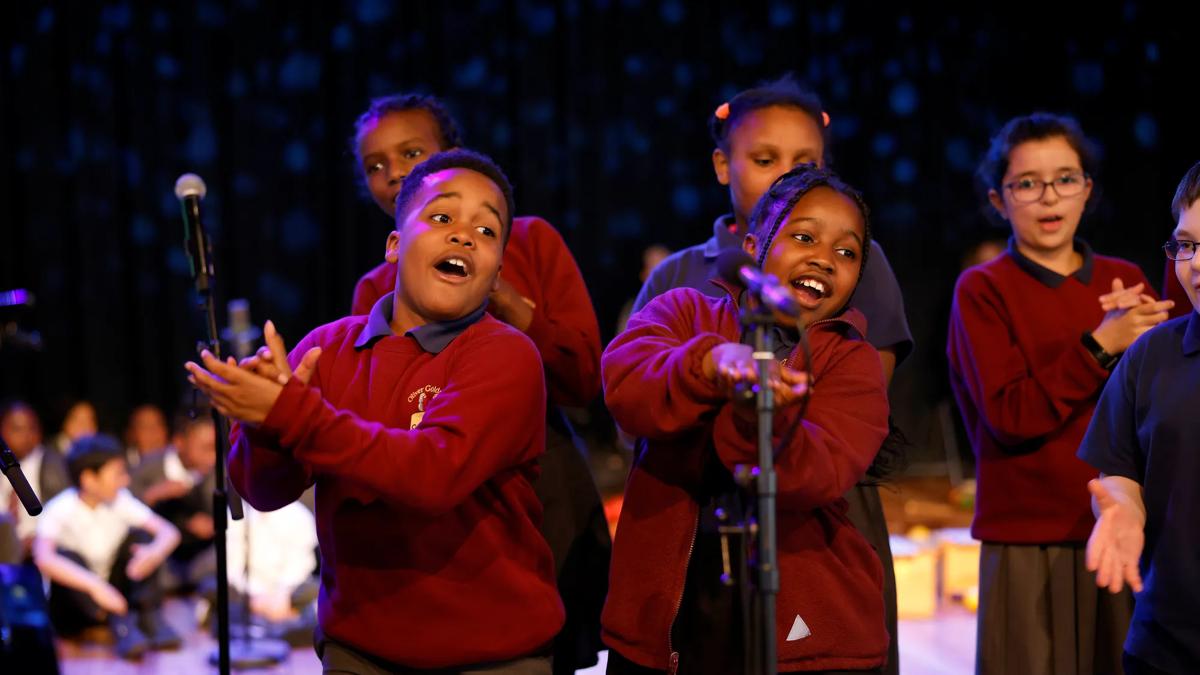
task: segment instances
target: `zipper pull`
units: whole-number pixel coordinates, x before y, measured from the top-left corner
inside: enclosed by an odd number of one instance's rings
[[[667,671],[668,675],[676,675],[678,669],[679,663],[679,652],[672,652],[669,659],[669,666]]]

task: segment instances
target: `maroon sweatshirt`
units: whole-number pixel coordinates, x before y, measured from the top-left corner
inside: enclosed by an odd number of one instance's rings
[[[705,458],[714,451],[725,467],[758,463],[754,426],[741,423],[720,390],[702,375],[702,360],[715,345],[739,340],[738,309],[733,298],[710,298],[693,289],[674,289],[654,299],[630,319],[627,330],[609,345],[601,359],[606,401],[620,427],[648,441],[630,473],[614,546],[609,593],[602,618],[604,642],[631,660],[649,668],[668,669],[675,657],[670,634],[683,593],[701,508],[691,495],[699,490]],[[874,669],[885,662],[889,638],[884,626],[881,567],[878,556],[846,516],[847,504],[841,496],[863,476],[888,432],[886,387],[878,354],[861,336],[866,332],[864,316],[852,309],[835,319],[815,323],[807,329],[813,358],[814,391],[804,421],[790,444],[778,456],[778,544],[780,579],[776,627],[780,671]],[[787,430],[798,409],[794,405],[777,413],[776,430]],[[798,349],[788,358],[791,366],[804,369]]]
[[[409,668],[437,668],[511,659],[544,651],[564,621],[551,553],[539,530],[541,507],[532,487],[538,457],[544,450],[545,392],[539,355],[527,336],[481,312],[475,322],[420,342],[411,334],[393,336],[388,328],[391,302],[380,302],[369,317],[353,316],[315,329],[291,351],[292,367],[309,348],[319,345],[324,350],[307,387],[292,378],[259,428],[233,426],[230,476],[239,493],[256,508],[272,511],[297,499],[308,486],[316,482],[316,515],[322,562],[319,619],[323,634],[352,648]]]
[[[523,296],[535,302],[532,322],[525,332],[537,347],[545,366],[549,401],[554,404],[583,407],[590,403],[600,391],[599,363],[600,355],[599,327],[591,300],[577,265],[561,236],[548,222],[536,217],[518,217],[513,220],[512,233],[504,251],[501,277],[508,282]],[[397,264],[385,263],[365,274],[355,287],[352,314],[366,314],[380,297],[394,290],[397,271]]]
[[[969,269],[957,280],[947,343],[951,382],[977,461],[977,498],[972,533],[977,539],[995,543],[1034,544],[1086,541],[1094,524],[1087,484],[1098,472],[1075,456],[1108,373],[1081,343],[1081,335],[1098,327],[1105,315],[1097,298],[1110,291],[1113,278],[1120,278],[1127,287],[1147,281],[1139,267],[1127,261],[1093,254],[1086,244],[1076,243],[1085,260],[1082,269],[1065,278],[1024,257],[1013,248],[990,262]],[[1145,292],[1153,294],[1149,282]]]

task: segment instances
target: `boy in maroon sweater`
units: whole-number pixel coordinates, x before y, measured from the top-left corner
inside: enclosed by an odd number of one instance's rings
[[[844,308],[857,284],[870,240],[865,207],[857,193],[832,174],[809,163],[787,173],[758,201],[744,247],[764,269],[792,287],[810,347],[811,361],[806,364],[795,322],[778,316],[780,375],[771,382],[778,408],[774,442],[791,441],[777,449],[779,590],[775,630],[779,671],[878,671],[885,662],[890,639],[884,627],[881,564],[875,552],[846,516],[845,491],[863,476],[888,432],[888,405],[881,361],[865,336],[865,319],[858,310]],[[714,596],[721,587],[722,545],[698,526],[701,518],[719,517],[718,507],[738,492],[730,473],[736,465],[757,463],[754,408],[733,401],[736,384],[755,380],[750,347],[740,343],[739,306],[748,300],[740,288],[724,284],[726,298],[710,298],[691,288],[674,289],[657,297],[630,318],[627,330],[610,344],[601,360],[606,400],[618,424],[640,438],[615,539],[610,590],[603,616],[604,640],[610,647],[609,674],[744,672],[743,615],[715,615],[697,599]],[[806,409],[802,404],[811,382],[814,388]]]
[[[598,491],[574,433],[559,406],[585,407],[595,399],[600,390],[599,364],[600,352],[599,326],[584,280],[563,238],[547,221],[536,217],[515,217],[503,255],[501,276],[488,298],[488,313],[525,333],[533,342],[543,360],[549,406],[546,411],[546,451],[540,461],[541,474],[534,487],[545,509],[541,529],[554,554],[559,587],[568,618],[554,646],[555,675],[566,675],[596,663],[600,644],[600,613],[606,593],[611,542]],[[437,98],[418,94],[397,94],[373,100],[356,122],[352,145],[364,187],[381,209],[394,221],[395,198],[410,171],[434,153],[462,146],[463,140],[457,123]],[[395,288],[398,263],[389,259],[362,276],[354,291],[352,314],[367,314],[378,299]]]
[[[1008,250],[990,262],[966,270],[957,282],[947,344],[951,382],[977,461],[978,489],[972,535],[982,541],[976,671],[983,675],[1012,673],[1018,675],[1118,672],[1131,609],[1130,596],[1110,597],[1096,590],[1085,567],[1084,546],[1094,522],[1087,484],[1098,472],[1075,456],[1099,395],[1119,355],[1142,333],[1164,320],[1171,303],[1154,301],[1142,270],[1128,261],[1094,254],[1075,234],[1091,192],[1094,161],[1089,143],[1073,119],[1040,113],[1011,120],[996,136],[978,174],[992,206],[1011,225],[1013,233]]]
[[[432,669],[486,673],[550,673],[549,645],[563,621],[550,550],[537,529],[542,513],[532,486],[544,441],[545,390],[538,351],[524,334],[484,313],[487,295],[496,286],[503,247],[511,225],[512,199],[508,181],[490,160],[465,150],[438,154],[412,171],[397,197],[397,227],[388,240],[388,260],[403,262],[394,293],[379,299],[368,316],[348,317],[311,332],[285,361],[282,341],[268,323],[268,349],[237,366],[204,357],[204,368],[188,363],[194,382],[210,394],[219,410],[236,419],[229,470],[236,489],[256,508],[271,511],[295,500],[310,484],[317,483],[317,520],[322,559],[318,649],[327,671],[386,672]]]

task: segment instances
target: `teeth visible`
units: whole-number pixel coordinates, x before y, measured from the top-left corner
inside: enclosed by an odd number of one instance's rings
[[[455,265],[463,269],[464,273],[466,268],[465,261],[459,258],[452,258],[446,261],[449,264]]]
[[[826,292],[826,288],[824,284],[814,279],[801,279],[798,285],[808,287],[816,291],[819,295],[824,296]]]

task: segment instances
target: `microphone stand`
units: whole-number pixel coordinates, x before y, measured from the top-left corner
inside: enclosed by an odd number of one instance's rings
[[[747,474],[743,471],[736,476],[743,487],[749,487],[752,478],[757,495],[757,516],[753,519],[748,516],[741,530],[754,537],[756,545],[753,566],[757,576],[753,586],[754,612],[744,613],[746,643],[747,672],[774,675],[777,671],[777,654],[775,629],[776,599],[779,589],[776,512],[777,478],[774,468],[774,449],[772,441],[775,407],[773,392],[768,384],[775,359],[774,340],[770,330],[775,323],[773,311],[760,302],[745,303],[740,317],[743,327],[754,332],[754,359],[756,364],[758,385],[754,389],[757,424],[758,466]]]
[[[242,613],[240,631],[230,642],[231,662],[235,669],[249,669],[264,668],[283,662],[290,652],[290,645],[283,641],[268,637],[255,637],[252,623],[250,587],[251,571],[251,519],[248,514],[242,520],[244,532],[243,584],[241,609]],[[228,302],[230,327],[222,334],[233,347],[236,357],[240,360],[254,353],[254,345],[261,336],[261,331],[249,323],[249,307],[247,301],[238,299]]]
[[[240,498],[230,499],[226,470],[229,434],[225,419],[215,408],[210,406],[216,432],[217,457],[214,468],[213,512],[214,540],[216,559],[216,611],[218,628],[216,662],[220,675],[230,675],[229,595],[227,561],[227,511],[237,521],[243,517]],[[198,350],[206,347],[216,359],[221,360],[220,340],[216,322],[212,283],[214,272],[210,243],[205,235],[200,218],[198,198],[181,199],[185,229],[185,249],[192,263],[192,271],[199,301],[206,318],[206,342],[197,343]]]

